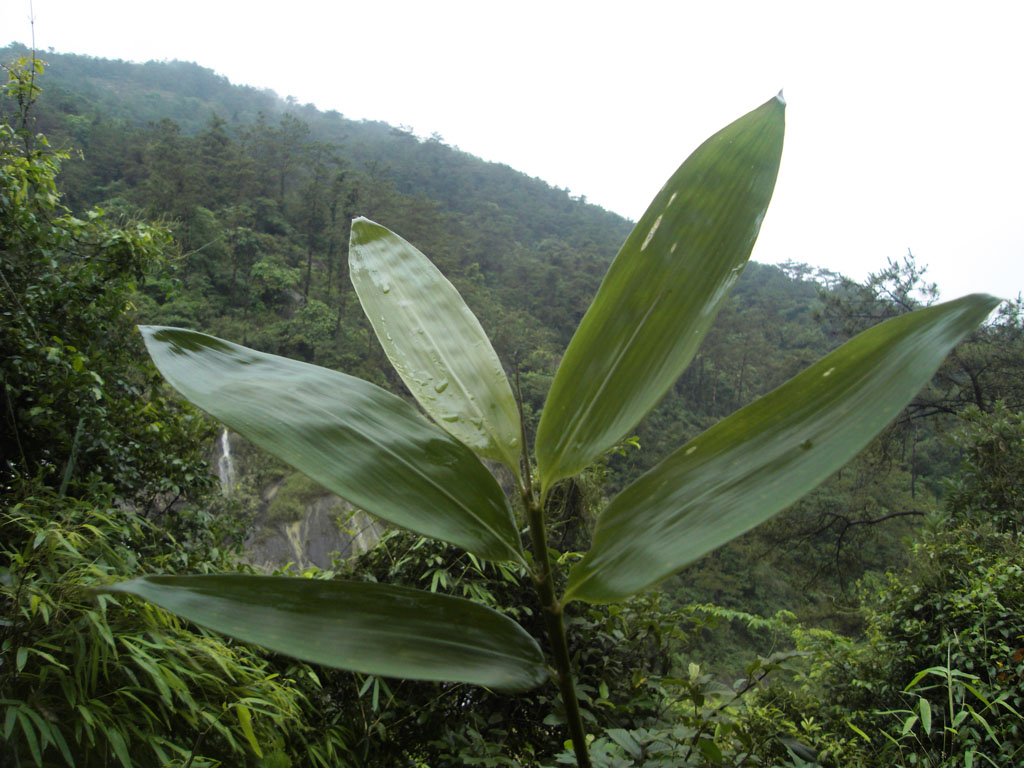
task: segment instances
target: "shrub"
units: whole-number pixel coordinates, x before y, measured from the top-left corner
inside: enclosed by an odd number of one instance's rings
[[[293,765],[288,753],[302,754],[307,746],[340,741],[337,734],[311,732],[304,719],[312,709],[297,682],[274,674],[266,659],[250,649],[186,627],[177,617],[143,603],[127,605],[113,595],[93,597],[89,589],[147,567],[170,571],[180,558],[164,533],[136,513],[112,505],[59,498],[44,489],[0,513],[0,688],[5,716],[0,744],[0,765],[138,766]]]

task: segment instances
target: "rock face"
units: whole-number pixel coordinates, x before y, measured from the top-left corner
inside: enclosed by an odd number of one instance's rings
[[[326,494],[309,503],[295,520],[273,522],[269,520],[268,508],[280,487],[278,482],[263,493],[263,502],[245,546],[246,551],[245,560],[256,568],[269,572],[293,562],[293,570],[300,571],[312,566],[328,569],[334,559],[346,559],[367,551],[378,541],[384,530],[383,524],[334,495]]]
[[[313,566],[330,569],[334,559],[345,559],[361,554],[374,546],[386,528],[382,523],[325,490],[298,473],[292,473],[258,491],[257,499],[252,502],[252,491],[242,495],[240,503],[255,506],[255,514],[245,545],[244,561],[261,570],[271,572],[291,563],[294,571],[301,571]],[[258,450],[239,436],[224,429],[211,451],[211,466],[217,469],[223,494],[239,499],[240,489],[252,475],[253,454]]]
[[[344,560],[369,550],[379,541],[386,528],[385,524],[326,491],[297,471],[258,491],[258,505],[245,545],[243,560],[259,570],[271,572],[291,564],[293,571],[300,572],[312,566],[330,570],[335,559]],[[212,466],[218,467],[223,493],[233,495],[248,474],[254,448],[237,435],[224,430],[212,451]],[[515,483],[511,473],[500,464],[483,461],[507,495],[515,493]]]

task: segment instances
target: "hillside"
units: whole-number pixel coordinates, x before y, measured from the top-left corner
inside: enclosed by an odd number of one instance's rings
[[[573,244],[595,243],[607,247],[608,241],[620,241],[630,229],[628,221],[597,206],[573,200],[567,192],[501,164],[485,162],[434,139],[422,141],[405,131],[377,121],[351,120],[336,112],[321,112],[311,105],[300,105],[283,100],[271,91],[231,84],[227,79],[195,63],[175,61],[138,64],[70,54],[50,54],[43,57],[46,67],[38,130],[88,153],[91,148],[97,154],[86,161],[92,166],[104,165],[101,123],[136,129],[171,119],[185,136],[200,134],[216,119],[234,127],[278,123],[284,115],[291,115],[304,125],[296,127],[301,135],[308,130],[310,140],[338,147],[353,170],[392,178],[399,193],[427,196],[437,202],[445,213],[490,213],[490,205],[497,205],[500,215],[511,216],[517,240],[529,243],[573,232]],[[23,47],[12,45],[0,51],[5,61],[28,52]],[[82,190],[81,204],[88,205],[97,202]]]
[[[71,149],[60,176],[67,203],[77,212],[96,204],[118,218],[164,221],[176,243],[172,275],[147,279],[137,300],[140,321],[194,328],[270,352],[335,367],[400,392],[405,389],[384,358],[354,296],[347,275],[348,225],[360,214],[387,225],[424,251],[457,286],[488,332],[505,366],[518,370],[528,428],[533,428],[559,358],[631,223],[500,164],[487,163],[433,139],[423,140],[379,122],[355,121],[283,100],[271,93],[233,84],[196,64],[177,62],[139,64],[49,53],[34,120],[54,146]],[[836,284],[839,278],[796,265],[783,268],[754,263],[747,268],[692,365],[655,410],[636,430],[640,450],[630,447],[609,458],[601,494],[611,494],[701,430],[789,378],[842,339],[816,320],[822,280]],[[746,597],[715,588],[706,596],[746,606]],[[857,570],[885,562],[884,546],[877,557],[857,558]],[[279,482],[281,469],[254,478],[256,487]]]
[[[802,264],[748,265],[686,372],[675,383],[655,371],[677,327],[707,317],[723,283],[699,287],[691,314],[673,303],[704,270],[737,273],[714,249],[762,215],[770,187],[739,183],[755,205],[734,212],[691,271],[680,270],[676,239],[696,205],[721,194],[684,173],[672,182],[689,202],[644,255],[668,203],[622,263],[649,276],[587,316],[631,320],[591,336],[586,366],[566,355],[548,414],[629,414],[649,374],[669,390],[632,435],[561,467],[539,456],[541,493],[514,487],[515,446],[531,442],[562,354],[630,223],[540,181],[377,123],[358,123],[228,82],[191,63],[131,64],[52,54],[45,74],[30,59],[10,67],[0,104],[0,381],[0,683],[7,709],[0,764],[283,766],[501,765],[541,768],[571,762],[592,765],[652,768],[656,765],[859,767],[1018,763],[1024,663],[1020,653],[1024,327],[1019,301],[970,333],[994,302],[979,296],[914,313],[934,296],[913,259],[890,263],[862,285]],[[395,241],[358,215],[379,220],[420,246],[456,285],[488,331],[521,399],[479,388],[433,419],[482,426],[471,395],[503,404],[502,469],[478,462],[489,447],[428,424],[381,350],[348,278],[349,227],[367,242]],[[864,420],[872,433],[925,379],[957,338],[961,341],[911,404],[856,457],[790,508],[717,549],[713,546],[769,512],[812,471],[834,471]],[[772,102],[739,122],[737,145],[756,146],[753,163],[721,164],[736,148],[711,153],[713,168],[773,168],[781,148],[781,107]],[[167,382],[393,526],[386,528],[202,414]],[[416,328],[461,329],[460,301],[424,266],[438,318],[416,317]],[[428,359],[406,383],[441,395],[454,371]],[[856,341],[780,394],[758,398],[866,328]],[[405,282],[378,282],[382,314],[401,313]],[[643,476],[680,444],[750,403],[754,404]],[[485,345],[474,330],[454,353],[426,344],[450,361]],[[983,728],[950,729],[953,702]],[[640,367],[620,367],[624,348],[639,338]],[[196,329],[292,360],[231,348]],[[148,330],[145,350],[135,323],[175,324],[179,329]],[[580,409],[588,385],[604,400]],[[282,570],[277,578],[253,575],[253,567]],[[626,387],[608,385],[624,369]]]
[[[121,220],[161,220],[173,236],[172,273],[144,280],[136,303],[140,321],[194,328],[274,353],[337,368],[404,394],[404,387],[382,353],[352,291],[347,274],[348,227],[354,216],[365,216],[390,227],[426,253],[452,281],[481,320],[506,368],[518,371],[528,430],[534,428],[557,362],[631,223],[504,165],[485,162],[434,139],[422,140],[384,123],[348,120],[342,115],[288,102],[267,91],[237,85],[194,63],[172,62],[139,64],[49,53],[34,114],[36,129],[72,152],[59,177],[69,206],[79,213],[96,204]],[[771,605],[812,604],[830,614],[831,592],[898,558],[894,535],[909,532],[913,518],[942,494],[942,478],[955,463],[942,439],[942,420],[980,398],[980,407],[1012,393],[1013,354],[991,359],[995,336],[988,336],[983,352],[954,357],[961,369],[945,374],[913,409],[931,418],[902,421],[859,460],[861,468],[840,474],[780,523],[767,527],[696,567],[713,572],[695,579],[685,593],[748,609],[764,596],[736,586],[748,564],[730,560],[729,551],[745,547],[759,562],[786,564],[771,580]],[[675,447],[792,376],[854,332],[892,313],[892,308],[873,309],[880,296],[904,296],[896,311],[912,305],[923,282],[915,265],[880,271],[876,285],[861,286],[803,265],[771,266],[751,263],[692,363],[656,409],[636,429],[637,444],[607,458],[600,495],[606,497],[654,465]],[[253,476],[254,492],[280,482],[282,469],[263,470]],[[810,530],[813,556],[793,561],[789,543],[806,542]],[[890,521],[886,527],[862,524],[881,516]]]

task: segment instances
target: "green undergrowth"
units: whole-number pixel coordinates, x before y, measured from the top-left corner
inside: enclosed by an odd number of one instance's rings
[[[192,559],[181,556],[182,545],[137,513],[111,504],[77,501],[38,490],[0,514],[0,640],[4,664],[0,666],[0,688],[4,713],[1,766],[222,766],[286,767],[295,764],[288,755],[307,751],[310,765],[336,765],[337,732],[314,730],[307,721],[315,681],[298,666],[282,675],[260,651],[199,630],[153,605],[92,593],[90,588],[139,571],[173,572],[175,563]],[[222,569],[228,562],[211,560],[207,550],[204,567]]]

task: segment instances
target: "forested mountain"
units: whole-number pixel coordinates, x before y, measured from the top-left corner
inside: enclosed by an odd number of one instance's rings
[[[382,123],[352,120],[229,81],[193,63],[139,64],[51,53],[29,80],[15,67],[0,105],[5,122],[2,203],[3,488],[0,695],[8,709],[0,765],[93,764],[200,764],[196,722],[209,723],[208,765],[553,765],[562,733],[551,691],[514,697],[316,669],[188,631],[159,611],[131,609],[108,597],[95,609],[80,588],[143,570],[198,572],[238,568],[235,555],[262,485],[288,471],[244,446],[255,469],[251,496],[217,494],[208,466],[216,425],[162,386],[131,326],[137,322],[179,326],[359,376],[408,398],[364,316],[347,274],[350,223],[358,215],[381,222],[421,249],[459,289],[520,386],[527,432],[533,432],[559,359],[632,223],[544,182]],[[908,754],[961,755],[938,734],[902,729],[871,711],[909,706],[921,724],[925,697],[909,698],[901,688],[927,665],[956,662],[988,698],[985,709],[960,687],[958,704],[993,722],[1020,721],[1023,628],[1008,606],[1021,606],[1018,531],[1024,390],[1024,330],[1018,301],[959,346],[925,391],[858,458],[785,513],[691,566],[655,592],[613,609],[594,607],[571,627],[583,701],[607,765],[895,765]],[[934,298],[913,258],[891,262],[863,285],[803,264],[749,264],[689,368],[630,439],[558,491],[565,504],[554,547],[563,552],[585,550],[594,516],[609,496],[701,431],[785,381],[858,332]],[[336,565],[349,576],[465,594],[496,607],[529,605],[528,578],[394,530],[355,563]],[[739,702],[762,675],[790,664],[770,652],[797,648],[828,662],[794,671],[801,685],[776,685],[745,710]],[[974,749],[1018,761],[1022,742],[1009,725],[987,731],[975,720]],[[128,696],[107,702],[95,683],[71,673],[81,665],[148,702],[138,711]],[[82,725],[64,733],[46,713],[83,706]],[[745,678],[734,701],[715,686],[733,675]],[[526,607],[515,618],[538,636],[541,619]],[[0,51],[0,63],[30,52],[13,45]],[[231,665],[230,687],[214,672],[218,662]]]
[[[626,220],[503,166],[481,161],[433,139],[421,141],[401,130],[288,103],[267,92],[236,86],[196,65],[177,62],[141,65],[75,56],[50,56],[34,123],[54,146],[74,149],[62,166],[61,182],[67,204],[76,212],[97,204],[110,214],[167,222],[181,248],[178,284],[148,287],[147,318],[221,333],[265,349],[327,363],[364,357],[367,349],[344,340],[367,328],[359,312],[353,312],[345,263],[349,221],[360,214],[389,225],[428,254],[460,289],[486,326],[506,364],[519,363],[537,406],[543,397],[542,376],[567,343],[606,268],[631,226]],[[754,265],[741,280],[733,306],[744,315],[720,322],[705,353],[679,386],[691,394],[690,411],[722,416],[783,380],[830,345],[811,317],[819,285],[808,279],[791,279],[778,269]],[[738,354],[721,342],[740,327],[761,335]],[[784,350],[778,357],[754,354],[767,348]]]

